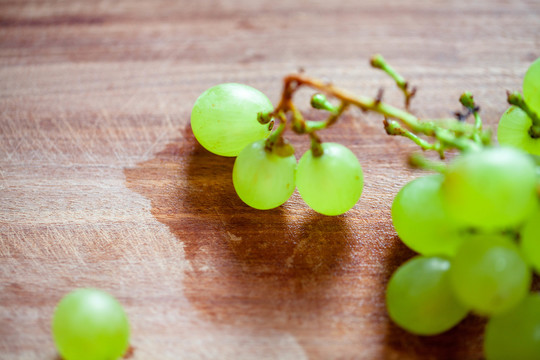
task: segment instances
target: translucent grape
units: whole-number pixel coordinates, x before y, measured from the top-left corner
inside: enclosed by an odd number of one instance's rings
[[[398,193],[394,199],[392,206],[392,219],[396,232],[404,243],[413,250],[423,255],[438,255],[453,256],[463,239],[456,224],[449,220],[441,199],[440,190],[443,176],[438,174],[418,178],[405,185]]]
[[[265,140],[259,140],[245,147],[235,160],[233,171],[233,181],[234,187],[239,197],[248,205],[257,209],[268,209],[276,207],[288,200],[295,188],[295,180],[296,160],[294,155],[282,157],[274,153],[265,150]]]
[[[452,286],[456,295],[461,302],[476,312],[483,315],[491,315],[504,312],[514,306],[525,297],[528,292],[531,282],[531,272],[521,256],[517,247],[511,240],[501,235],[476,235],[465,240],[453,259],[450,275]]]
[[[522,302],[512,309],[505,313],[491,318],[487,324],[485,332],[484,343],[484,349],[487,360],[511,360],[515,359],[524,360],[538,360],[540,357],[540,295],[536,294],[529,294]]]
[[[538,58],[530,65],[524,77],[523,84],[523,93],[525,101],[532,111],[533,111],[540,116],[540,58]]]
[[[323,155],[318,157],[314,157],[311,150],[307,151],[301,158],[298,164],[297,175],[297,188],[304,201],[314,210],[325,215],[337,215],[345,213],[353,207],[360,198],[363,187],[363,174],[361,166],[356,157],[350,150],[341,144],[333,143],[322,143]]]
[[[243,84],[225,83],[213,87],[207,90],[196,100],[191,113],[191,127],[196,138],[203,147],[215,154],[225,156],[237,156],[244,147],[253,142],[267,137],[269,133],[269,125],[260,124],[257,119],[258,113],[272,111],[273,107],[269,99],[258,90]]]
[[[521,238],[521,247],[523,255],[530,265],[534,268],[536,272],[540,274],[540,207],[531,218],[529,218],[520,232]]]
[[[124,310],[114,297],[102,291],[94,289],[79,289],[68,294],[59,303],[55,311],[52,324],[52,330],[55,343],[60,354],[66,360],[110,360],[120,358],[127,350],[129,339],[129,324]]]
[[[392,320],[401,327],[410,332],[421,335],[435,335],[450,329],[462,320],[467,314],[467,310],[455,297],[451,289],[448,274],[450,267],[450,262],[443,258],[417,256],[402,265],[392,276],[388,284],[386,298],[388,312]]]
[[[526,113],[519,108],[512,105],[502,116],[498,124],[497,133],[498,140],[501,145],[508,145],[516,147],[525,151],[531,154],[540,155],[540,138],[533,138],[528,134],[532,124],[532,120],[528,117]]]
[[[534,162],[529,155],[514,148],[508,147],[493,147],[474,152],[465,153],[450,163],[445,175],[441,190],[445,207],[450,216],[462,225],[488,230],[499,228],[511,228],[523,223],[534,209],[536,202],[536,171]]]

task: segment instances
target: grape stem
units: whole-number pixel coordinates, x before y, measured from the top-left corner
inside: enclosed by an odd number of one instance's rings
[[[517,107],[524,111],[531,120],[532,124],[529,130],[529,134],[532,138],[536,139],[540,138],[540,119],[538,115],[527,105],[522,96],[519,92],[507,92],[507,99],[508,103]]]
[[[409,83],[396,71],[388,64],[380,54],[372,56],[370,63],[372,67],[377,68],[382,70],[386,73],[395,81],[398,88],[402,90],[405,98],[405,107],[408,111],[410,107],[410,102],[412,98],[416,93],[417,89],[416,87],[409,89]]]
[[[272,112],[259,117],[261,122],[274,118],[285,124],[290,119],[292,124],[291,129],[300,134],[309,134],[312,139],[312,148],[314,156],[322,155],[319,137],[314,133],[334,124],[346,109],[352,105],[366,112],[370,111],[378,113],[385,117],[384,125],[388,134],[404,136],[412,140],[423,149],[436,151],[443,160],[445,150],[454,148],[463,151],[477,150],[490,142],[490,133],[482,130],[482,123],[478,114],[479,108],[475,106],[471,93],[462,94],[462,102],[475,117],[475,126],[452,119],[421,120],[408,110],[411,99],[416,92],[415,88],[409,89],[408,82],[391,67],[386,62],[379,54],[370,59],[373,66],[382,70],[392,77],[405,96],[405,110],[392,106],[382,100],[382,89],[376,97],[358,96],[327,82],[301,74],[291,74],[285,77],[280,101]],[[319,92],[312,97],[311,104],[314,108],[329,112],[328,118],[324,121],[306,121],[293,102],[294,93],[303,86],[309,87]],[[340,101],[339,107],[331,104],[323,94],[333,97]],[[433,138],[433,144],[419,137],[418,134]],[[278,138],[287,129],[278,127],[279,131]]]

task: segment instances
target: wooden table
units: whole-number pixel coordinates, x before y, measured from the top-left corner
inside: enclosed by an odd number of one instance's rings
[[[54,306],[64,294],[78,287],[96,287],[110,292],[124,304],[131,322],[133,359],[480,359],[484,320],[472,316],[446,334],[429,338],[409,335],[389,322],[384,303],[385,286],[392,271],[414,254],[398,240],[391,223],[390,208],[395,193],[408,181],[422,174],[406,168],[406,156],[416,148],[405,139],[386,136],[379,116],[352,111],[322,135],[324,140],[344,143],[357,155],[365,170],[365,188],[360,202],[344,216],[323,217],[308,209],[297,193],[281,208],[260,212],[244,205],[235,194],[230,177],[234,159],[215,157],[197,145],[190,128],[190,109],[198,95],[208,87],[223,82],[243,82],[264,91],[275,104],[279,98],[283,76],[302,67],[310,75],[322,77],[358,94],[373,95],[384,86],[385,100],[400,105],[400,95],[389,78],[368,65],[370,54],[381,53],[419,89],[412,110],[422,117],[445,117],[460,109],[457,99],[464,89],[474,93],[487,125],[494,127],[505,107],[505,89],[519,89],[527,65],[540,55],[540,4],[537,0],[419,1],[250,1],[90,1],[0,0],[0,359],[57,359],[49,329]],[[308,92],[298,98],[300,109],[320,119],[308,106]],[[307,147],[307,140],[293,135],[298,158]]]

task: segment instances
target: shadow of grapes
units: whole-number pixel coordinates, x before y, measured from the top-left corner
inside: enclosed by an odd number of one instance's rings
[[[264,323],[275,328],[288,327],[288,315],[314,310],[311,305],[322,306],[320,300],[333,278],[348,261],[351,237],[344,217],[328,217],[320,215],[304,207],[296,211],[293,203],[299,201],[298,196],[293,194],[292,204],[261,212],[246,205],[235,194],[231,177],[234,158],[219,157],[207,151],[197,143],[188,124],[182,131],[183,139],[168,145],[151,160],[138,164],[136,168],[125,170],[128,187],[151,200],[153,217],[168,226],[170,230],[184,245],[185,255],[191,266],[186,275],[184,286],[186,295],[194,306],[210,320],[218,322]]]

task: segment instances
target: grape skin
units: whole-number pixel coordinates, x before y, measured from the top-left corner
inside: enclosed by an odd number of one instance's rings
[[[517,247],[510,239],[501,235],[489,234],[473,235],[465,240],[453,259],[450,277],[455,294],[462,303],[481,315],[491,315],[501,313],[514,306],[525,297],[529,290],[531,282],[531,273],[525,261],[521,256]]]
[[[266,138],[270,132],[268,124],[260,124],[257,119],[258,113],[263,112],[271,112],[273,107],[270,101],[262,92],[247,85],[232,83],[226,83],[212,87],[199,96],[192,109],[191,118],[191,126],[194,134],[199,143],[210,152],[223,156],[236,156],[249,144],[255,141]]]
[[[484,349],[487,360],[511,360],[515,359],[524,360],[538,360],[540,357],[540,295],[536,293],[527,296],[522,302],[512,309],[505,313],[491,318],[487,323],[484,340]]]
[[[307,151],[300,159],[297,170],[297,188],[304,201],[314,210],[324,215],[333,216],[343,214],[352,208],[360,198],[363,187],[363,174],[361,166],[353,152],[339,143],[322,143],[323,155],[319,157],[314,157],[311,150]]]
[[[473,152],[464,153],[449,164],[441,189],[444,204],[447,212],[456,222],[464,227],[472,227],[483,230],[506,229],[521,225],[536,207],[536,168],[534,162],[529,155],[517,149],[510,147],[492,147]]]
[[[433,335],[441,333],[453,327],[467,315],[468,309],[457,300],[451,289],[448,275],[451,265],[449,260],[439,257],[429,257],[417,256],[400,266],[392,276],[388,284],[386,298],[388,312],[392,320],[401,327],[410,332],[420,335]]]
[[[536,272],[540,274],[540,205],[534,214],[531,218],[530,217],[523,227],[520,232],[521,238],[521,242],[520,244],[523,255],[529,263],[534,268]]]
[[[245,147],[235,160],[233,171],[233,181],[234,187],[239,197],[248,205],[254,208],[264,210],[274,208],[282,204],[287,201],[295,189],[295,182],[296,160],[293,154],[284,158],[272,152],[265,151],[265,140],[259,140]]]
[[[502,145],[506,145],[513,146],[535,155],[540,155],[540,138],[532,138],[529,134],[529,130],[532,125],[532,120],[528,117],[526,113],[516,106],[510,106],[500,118],[497,130],[497,134],[498,142]]]
[[[59,352],[65,360],[104,360],[117,359],[125,353],[129,344],[129,326],[127,317],[122,307],[114,297],[102,291],[94,289],[78,289],[65,296],[56,307],[52,323],[52,330],[55,343]]]
[[[540,58],[538,58],[530,65],[524,77],[523,84],[523,92],[525,101],[532,111],[539,115],[540,115]]]
[[[440,195],[440,188],[444,177],[440,174],[434,174],[415,179],[404,186],[395,197],[392,206],[392,220],[396,231],[402,241],[413,250],[423,255],[438,255],[453,256],[463,239],[456,224],[449,220]]]

